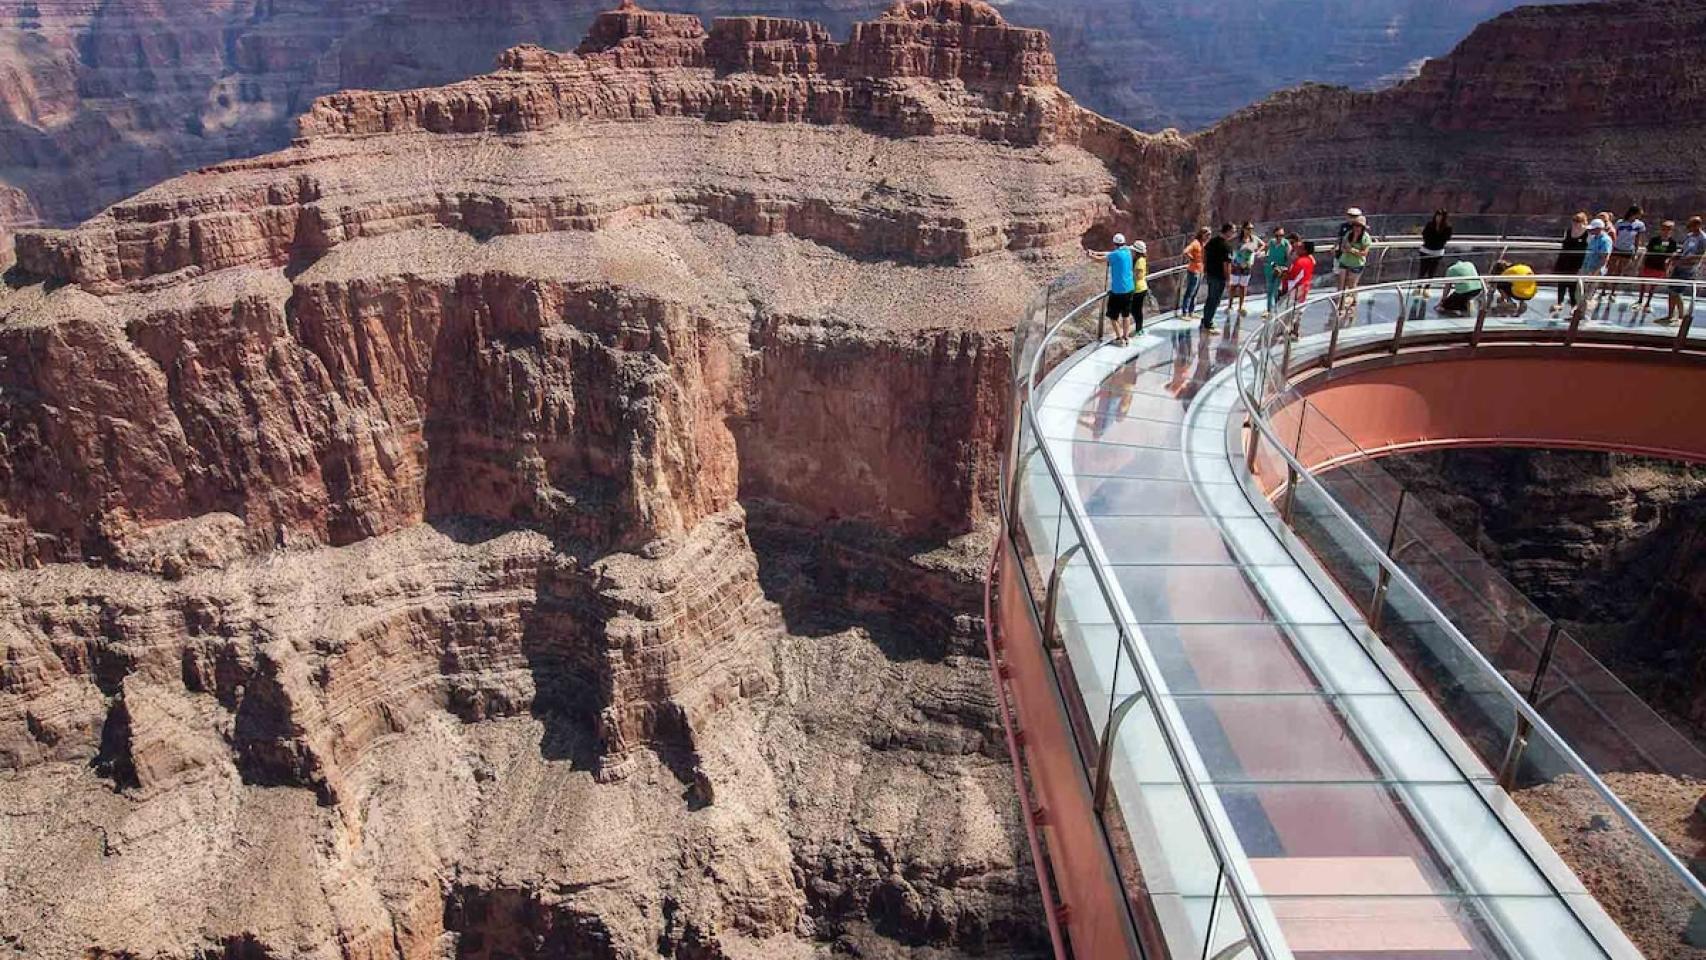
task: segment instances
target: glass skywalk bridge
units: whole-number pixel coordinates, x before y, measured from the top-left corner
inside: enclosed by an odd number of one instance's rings
[[[1189,319],[1163,318],[1125,349],[1098,343],[1100,270],[1050,286],[1016,331],[1016,416],[999,584],[1002,675],[1014,696],[1055,887],[1075,955],[1193,957],[1609,957],[1706,955],[1705,889],[1600,775],[1634,770],[1676,777],[1706,775],[1706,758],[1459,544],[1296,384],[1297,378],[1366,357],[1437,345],[1624,347],[1691,355],[1706,344],[1691,328],[1620,322],[1616,300],[1599,313],[1551,317],[1542,306],[1508,318],[1487,309],[1459,319],[1435,316],[1420,285],[1387,279],[1412,269],[1414,242],[1390,241],[1354,302],[1322,294],[1267,321],[1226,319],[1226,338],[1203,338]],[[1539,274],[1556,244],[1491,236],[1462,240],[1453,254],[1480,264],[1533,249]],[[1151,284],[1165,303],[1175,274],[1161,270]]]

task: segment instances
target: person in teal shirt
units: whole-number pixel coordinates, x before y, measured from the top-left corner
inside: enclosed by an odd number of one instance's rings
[[[1264,249],[1264,266],[1267,307],[1264,316],[1272,315],[1281,295],[1281,288],[1289,271],[1292,255],[1291,244],[1284,227],[1276,225]]]
[[[1446,272],[1447,279],[1453,281],[1452,292],[1441,301],[1438,310],[1441,314],[1460,316],[1466,315],[1471,304],[1484,290],[1484,286],[1474,265],[1467,260],[1459,260],[1451,265]]]

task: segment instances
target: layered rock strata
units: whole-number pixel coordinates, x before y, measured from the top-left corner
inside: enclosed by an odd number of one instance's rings
[[[1463,450],[1389,458],[1384,464],[1546,614],[1566,623],[1572,634],[1656,709],[1706,744],[1706,509],[1706,468],[1647,458],[1577,451]]]
[[[0,199],[0,262],[9,258],[9,230],[42,221],[59,227],[81,221],[111,203],[188,169],[284,147],[292,134],[292,121],[318,96],[342,89],[406,89],[441,84],[488,71],[500,53],[523,42],[571,50],[608,0],[293,0],[156,0],[116,3],[70,0],[0,0],[0,193],[16,188],[29,202],[13,209]],[[1319,21],[1232,1],[1150,3],[1115,16],[1101,0],[1013,0],[1003,7],[1012,21],[1052,31],[1062,51],[1064,86],[1100,113],[1143,129],[1203,126],[1277,88],[1309,80],[1362,86],[1422,56],[1439,54],[1478,20],[1513,5],[1516,0],[1481,0],[1445,5],[1417,0],[1370,0]],[[702,15],[742,13],[822,20],[838,39],[848,37],[856,21],[882,14],[889,0],[677,0],[673,8]]]
[[[1653,4],[1632,0],[1607,1],[1518,8],[1479,26],[1449,54],[1424,64],[1415,78],[1373,93],[1317,85],[1286,92],[1231,116],[1194,140],[1201,158],[1203,199],[1210,208],[1239,216],[1274,217],[1357,204],[1366,209],[1423,212],[1442,205],[1460,212],[1556,213],[1622,207],[1633,200],[1679,220],[1706,208],[1705,167],[1694,145],[1706,131],[1706,93],[1680,68],[1706,40],[1706,8],[1698,4]]]
[[[713,24],[625,7],[602,18],[576,54],[517,49],[499,73],[438,90],[329,97],[315,105],[292,149],[170,181],[71,231],[27,231],[0,306],[0,804],[0,931],[31,957],[689,957],[1029,955],[1040,945],[1040,912],[974,617],[1010,376],[1006,330],[1036,285],[1080,258],[1079,236],[1095,224],[1155,216],[1126,202],[1119,169],[1084,146],[1116,144],[1130,171],[1183,145],[1139,137],[1081,111],[1054,86],[1046,37],[1009,27],[984,3],[913,0],[837,45],[811,24],[754,19]]]

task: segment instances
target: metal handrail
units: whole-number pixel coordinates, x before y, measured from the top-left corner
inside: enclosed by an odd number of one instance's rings
[[[1025,376],[1015,378],[1022,419],[1029,426],[1052,484],[1061,492],[1061,505],[1078,539],[1090,556],[1088,566],[1107,611],[1124,621],[1116,591],[1104,571],[1112,566],[1060,471],[1037,417],[1034,400],[1043,358],[1062,330],[1106,297],[1103,291],[1076,306],[1045,330],[1032,349]],[[1209,804],[1186,759],[1183,744],[1187,738],[1175,726],[1166,709],[1153,709],[1159,730],[1204,835],[1219,862],[1235,908],[1250,937],[1248,946],[1262,960],[1273,960],[1275,954],[1258,919],[1250,896],[1239,879],[1230,847],[1209,813]],[[1519,695],[1515,706],[1571,764],[1585,771],[1590,783],[1685,882],[1698,901],[1706,906],[1706,888],[1682,867],[1679,862],[1539,716]],[[1559,251],[1557,238],[1466,235],[1454,237],[1447,247],[1470,248],[1495,246],[1507,251]],[[1235,365],[1241,398],[1249,409],[1253,398],[1245,392],[1243,374],[1246,358],[1255,342],[1269,343],[1280,322],[1296,316],[1306,304],[1300,303],[1277,310],[1255,338],[1240,351]],[[1403,298],[1409,289],[1451,285],[1466,278],[1440,277],[1370,285],[1327,296],[1334,298],[1395,289]],[[1134,647],[1128,623],[1120,622],[1116,633],[1123,654],[1130,660],[1146,693],[1162,688]],[[1447,624],[1447,633],[1472,653],[1483,668],[1493,669],[1438,609],[1424,598],[1429,615]],[[1583,282],[1583,275],[1523,275],[1520,280],[1542,285]],[[1419,237],[1375,241],[1376,250],[1419,249]],[[1422,597],[1415,585],[1391,560],[1376,550],[1382,564],[1395,575],[1396,582]],[[1182,263],[1148,273],[1150,284],[1179,276],[1187,268]],[[1009,529],[1018,530],[1017,508],[1021,475],[1014,475]],[[1633,282],[1669,287],[1681,281],[1604,277],[1602,281]],[[1320,488],[1298,459],[1288,455],[1288,467]],[[1283,451],[1265,418],[1252,414],[1252,423],[1260,423],[1263,434]],[[1365,541],[1369,539],[1328,493],[1326,497]],[[1477,275],[1483,283],[1514,282],[1502,276]],[[1499,675],[1500,692],[1516,696],[1514,689]],[[1024,456],[1018,445],[1021,431],[1015,430],[1014,457]],[[1326,242],[1332,238],[1306,237],[1315,242]],[[1410,312],[1405,299],[1401,317]],[[1696,296],[1700,283],[1690,282]],[[1438,331],[1425,334],[1437,339]]]
[[[1646,826],[1503,675],[1455,625],[1316,478],[1276,433],[1245,373],[1257,364],[1252,356],[1258,344],[1271,344],[1273,334],[1305,306],[1299,303],[1277,313],[1238,351],[1234,375],[1239,395],[1253,429],[1259,432],[1287,463],[1288,470],[1320,491],[1328,508],[1346,526],[1393,583],[1406,587],[1447,638],[1492,680],[1492,688],[1530,728],[1532,734],[1539,734],[1600,796],[1702,906],[1706,906],[1706,888],[1660,839]],[[1362,291],[1425,285],[1438,282],[1410,280],[1370,286]],[[1509,282],[1508,277],[1477,275],[1484,282]],[[1522,280],[1546,283],[1550,278],[1524,276]],[[1580,277],[1564,277],[1552,281],[1576,280]],[[1608,278],[1623,282],[1641,278]],[[1651,281],[1668,285],[1677,281]],[[1690,281],[1697,288],[1700,281]]]
[[[1194,813],[1219,864],[1253,951],[1260,960],[1274,960],[1276,954],[1267,943],[1249,895],[1238,878],[1237,870],[1228,869],[1236,862],[1208,811],[1208,804],[1185,756],[1181,733],[1175,729],[1166,709],[1153,709],[1162,738],[1177,769]],[[1110,614],[1123,621],[1114,591],[1103,571],[1112,565],[1100,547],[1099,539],[1089,536],[1090,526],[1060,474],[1036,415],[1032,395],[1043,351],[1063,326],[1103,300],[1098,295],[1068,312],[1040,341],[1024,386],[1021,408],[1042,453],[1042,458],[1081,543],[1085,544],[1090,556],[1089,568]],[[1147,693],[1163,688],[1131,645],[1124,622],[1117,632],[1125,652]]]

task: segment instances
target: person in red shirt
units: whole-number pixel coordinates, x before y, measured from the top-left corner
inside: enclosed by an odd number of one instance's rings
[[[1306,300],[1312,284],[1315,271],[1315,250],[1313,242],[1298,235],[1292,237],[1292,262],[1283,281],[1281,310],[1294,306],[1300,307]],[[1299,308],[1289,322],[1290,334],[1293,338],[1298,337],[1298,327],[1302,313]]]
[[[1300,236],[1294,236],[1292,241],[1293,251],[1293,261],[1286,275],[1282,292],[1290,302],[1301,304],[1308,295],[1315,274],[1314,244]]]

